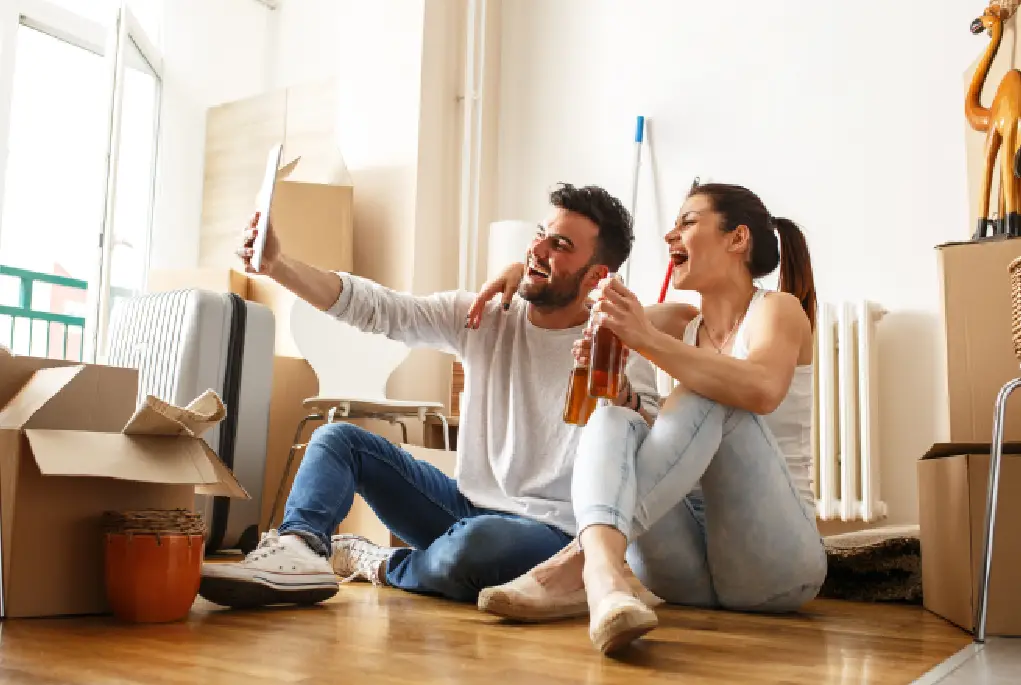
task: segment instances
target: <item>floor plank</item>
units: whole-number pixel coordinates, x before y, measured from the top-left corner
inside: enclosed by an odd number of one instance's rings
[[[11,620],[0,625],[0,683],[15,685],[178,685],[354,683],[478,683],[507,685],[548,683],[633,684],[642,683],[784,683],[792,685],[828,683],[909,683],[971,641],[968,635],[918,607],[865,605],[816,600],[799,616],[773,617],[670,608],[660,610],[661,627],[616,661],[599,656],[589,644],[586,621],[534,626],[510,625],[476,611],[473,607],[360,585],[346,585],[335,599],[319,607],[238,612],[223,610],[199,600],[186,623],[150,626],[124,625],[110,618]]]

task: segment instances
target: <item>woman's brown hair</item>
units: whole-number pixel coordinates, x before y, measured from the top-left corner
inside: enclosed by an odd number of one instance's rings
[[[799,226],[789,219],[772,217],[759,197],[751,191],[741,186],[715,183],[701,184],[696,180],[688,196],[703,196],[709,199],[715,212],[721,215],[724,232],[731,232],[741,225],[747,226],[751,235],[751,248],[748,265],[752,278],[760,278],[771,273],[779,266],[779,289],[798,297],[814,331],[817,303],[813,272],[807,242]]]

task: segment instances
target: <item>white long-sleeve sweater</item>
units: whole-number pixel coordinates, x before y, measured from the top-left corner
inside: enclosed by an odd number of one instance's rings
[[[529,304],[516,297],[508,311],[502,311],[499,302],[490,302],[479,330],[465,329],[465,318],[475,295],[458,290],[423,296],[400,293],[360,277],[341,272],[342,294],[328,313],[361,330],[385,335],[413,347],[433,347],[459,356],[465,372],[465,401],[461,409],[456,477],[459,490],[477,506],[522,515],[575,534],[576,526],[570,501],[572,469],[581,428],[562,422],[563,405],[573,363],[572,344],[581,337],[584,326],[554,330],[535,327],[527,318]],[[658,413],[655,368],[638,354],[630,354],[626,373],[653,417]]]

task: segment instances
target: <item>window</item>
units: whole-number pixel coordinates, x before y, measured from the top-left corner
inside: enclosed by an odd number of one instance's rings
[[[94,361],[101,346],[115,299],[137,293],[144,284],[152,222],[161,86],[161,58],[131,11],[117,0],[5,0],[0,11],[0,342],[8,342],[19,353],[59,356],[72,336],[70,357]],[[138,0],[151,10],[158,0]]]

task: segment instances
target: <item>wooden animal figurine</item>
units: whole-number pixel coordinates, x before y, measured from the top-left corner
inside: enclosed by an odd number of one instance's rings
[[[989,45],[974,74],[966,96],[965,111],[968,122],[974,130],[987,133],[984,155],[984,167],[979,200],[979,212],[974,239],[986,238],[988,230],[994,235],[1021,236],[1021,142],[1021,71],[1012,68],[1001,80],[990,108],[983,107],[980,100],[983,86],[994,58],[1001,44],[1004,23],[1018,3],[1012,2],[994,2],[971,25],[972,33],[978,35],[987,30],[991,38]],[[990,197],[994,168],[998,158],[1000,163],[1000,217],[998,221],[989,219]]]

